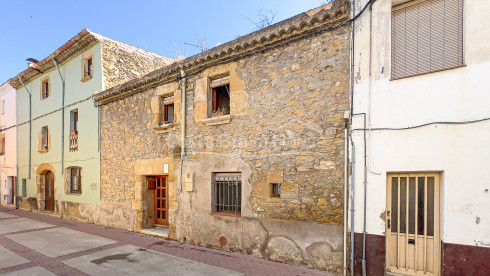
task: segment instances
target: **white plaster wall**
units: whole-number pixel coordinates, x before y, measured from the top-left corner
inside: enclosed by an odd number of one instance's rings
[[[7,83],[0,87],[0,104],[5,99],[5,107],[4,114],[0,114],[1,128],[3,129],[10,128],[1,132],[5,134],[5,154],[0,156],[0,183],[1,202],[3,206],[7,203],[4,196],[8,194],[8,176],[16,176],[16,100],[16,90]]]
[[[372,39],[372,82],[369,90],[369,9],[360,19],[356,27],[354,105],[354,113],[364,112],[368,114],[368,128],[402,128],[433,122],[459,122],[490,118],[490,38],[490,2],[483,0],[466,0],[464,10],[464,51],[465,67],[390,82],[391,42],[391,0],[377,0],[373,6]],[[490,248],[490,181],[490,164],[487,158],[490,154],[490,120],[471,124],[453,125],[438,124],[410,130],[384,130],[368,132],[368,166],[367,233],[384,235],[385,223],[381,216],[386,208],[386,172],[403,171],[439,171],[443,172],[442,189],[442,240],[446,243],[486,246]],[[362,131],[354,131],[352,135],[356,148],[356,163],[355,232],[362,232],[363,206],[363,142]],[[362,128],[362,115],[353,118],[353,129]],[[368,0],[356,1],[358,11]]]

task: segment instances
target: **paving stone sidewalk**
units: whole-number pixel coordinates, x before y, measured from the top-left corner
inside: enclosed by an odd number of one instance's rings
[[[332,275],[315,271],[280,263],[268,261],[244,255],[190,245],[147,235],[80,222],[75,220],[59,218],[54,216],[8,208],[0,206],[0,275],[163,275]]]

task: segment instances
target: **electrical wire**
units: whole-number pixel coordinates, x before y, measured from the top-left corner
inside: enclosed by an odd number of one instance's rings
[[[419,128],[428,126],[433,125],[457,125],[472,124],[486,121],[490,120],[490,118],[485,118],[481,119],[467,121],[453,122],[432,122],[419,125],[397,128],[390,128],[386,127],[382,128],[369,128],[371,129],[359,128],[353,129],[350,131],[362,131],[366,130],[375,131],[380,131],[393,130],[391,131],[407,130]]]
[[[342,27],[349,25],[355,21],[363,14],[370,4],[374,3],[378,0],[370,0],[359,13],[352,18],[338,25],[331,27],[311,32],[311,33],[300,37],[289,40],[285,42],[254,51],[229,59],[225,61],[215,63],[205,66],[194,72],[186,74],[186,77],[190,77],[198,75],[205,70],[218,66],[226,64],[240,60],[244,58],[250,57],[260,53],[265,53],[270,51],[281,47],[290,45],[297,42],[308,38],[315,37],[324,33],[336,30]],[[155,84],[140,90],[131,93],[127,93],[127,95],[119,96],[125,92],[121,92],[118,94],[109,96],[109,98],[117,98],[113,100],[109,99],[108,101],[103,103],[99,103],[99,105],[106,105],[115,101],[119,101],[127,98],[137,94],[145,92],[157,87],[160,86],[182,80],[182,77],[177,77],[164,82],[155,82]],[[166,70],[165,66],[164,68],[156,70]],[[139,79],[144,79],[146,75],[145,75]],[[103,91],[99,93],[105,93]]]

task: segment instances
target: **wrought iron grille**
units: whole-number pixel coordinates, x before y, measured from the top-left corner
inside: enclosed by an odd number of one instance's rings
[[[394,7],[392,13],[392,34],[391,51],[392,59],[391,78],[394,79],[412,76],[458,67],[463,65],[463,0],[427,0],[415,4],[400,8]]]
[[[212,212],[225,213],[241,214],[241,173],[214,173],[212,179],[213,196],[212,205]]]

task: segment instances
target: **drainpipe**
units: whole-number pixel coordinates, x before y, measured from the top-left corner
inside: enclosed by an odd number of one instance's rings
[[[64,125],[65,127],[64,121],[65,113],[64,115],[65,101],[65,81],[63,78],[61,73],[57,62],[53,58],[53,62],[59,74],[60,78],[62,81],[62,119],[61,142],[61,174],[64,175]]]
[[[351,66],[350,75],[351,105],[351,113],[355,112],[354,111],[354,90],[355,82],[354,84],[355,56],[355,21],[354,19],[356,15],[356,5],[355,1],[352,1],[352,15],[351,38],[351,51],[350,56]],[[351,192],[352,193],[351,198],[351,251],[350,262],[351,274],[349,275],[354,275],[354,241],[355,243],[354,234],[354,200],[355,184],[355,164],[354,160],[355,152],[355,148],[352,140],[352,171],[351,175],[352,179]],[[352,119],[353,114],[351,116],[351,123]],[[346,210],[344,206],[344,212]]]
[[[365,145],[364,154],[364,208],[363,234],[363,246],[362,269],[362,275],[365,276],[366,274],[366,258],[365,254],[366,250],[366,237],[367,213],[366,209],[367,205],[367,174],[366,139],[365,135],[366,129],[366,116],[365,114],[364,129],[364,141]],[[369,44],[370,49],[369,52],[369,88],[368,95],[369,99],[368,103],[369,117],[369,129],[371,126],[371,102],[372,80],[372,13],[372,1],[370,4],[370,11]]]
[[[20,198],[20,196],[18,194],[19,189],[17,188],[19,187],[18,182],[19,171],[18,162],[18,129],[17,125],[14,129],[16,133],[16,153],[15,158],[16,176],[16,181],[17,197],[18,197],[16,201],[16,208],[19,208],[19,203],[18,198]],[[16,94],[15,101],[15,111],[16,109],[15,116],[15,124],[16,126],[18,122],[17,103],[17,96]],[[23,193],[26,193],[24,190],[23,191]]]
[[[351,166],[352,170],[351,175],[351,242],[350,263],[350,271],[351,275],[354,275],[354,239],[355,241],[354,234],[354,230],[355,202],[355,153],[355,146],[352,139],[351,138],[351,143],[352,147],[351,151],[352,157]]]
[[[345,276],[347,272],[347,217],[348,203],[347,199],[348,193],[348,123],[350,116],[350,112],[345,110],[344,117],[345,124],[344,133],[344,217],[343,222],[344,220],[343,253],[343,275]]]
[[[186,158],[185,141],[186,119],[186,75],[185,71],[181,68],[181,73],[182,81],[183,85],[181,98],[182,98],[181,119],[181,158],[180,163],[181,177],[180,182],[181,186],[180,191],[181,193],[183,188],[182,186],[183,170],[182,172],[184,158]]]
[[[32,146],[31,142],[32,138],[32,118],[31,120],[32,112],[31,94],[30,92],[25,85],[22,80],[22,77],[19,77],[19,80],[22,85],[29,95],[29,162],[28,169],[29,171],[28,178],[31,179],[31,162]]]

